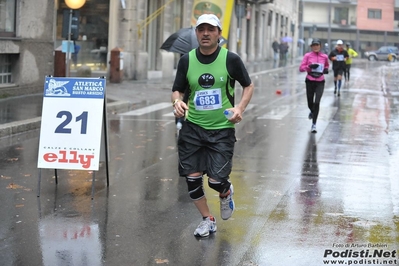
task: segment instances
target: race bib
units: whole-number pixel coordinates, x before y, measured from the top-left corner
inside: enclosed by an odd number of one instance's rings
[[[344,61],[344,55],[340,54],[338,55],[336,55],[336,61]]]
[[[195,109],[198,110],[205,110],[203,111],[210,110],[214,110],[222,108],[221,95],[221,91],[220,87],[215,89],[211,89],[198,91],[195,92],[194,101]]]
[[[324,64],[316,63],[314,63],[318,65],[318,67],[314,69],[311,69],[311,72],[316,73],[323,73],[324,68]]]

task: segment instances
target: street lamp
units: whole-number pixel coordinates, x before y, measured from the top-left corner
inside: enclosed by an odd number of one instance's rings
[[[72,21],[73,11],[74,9],[78,9],[82,7],[85,4],[86,0],[65,0],[65,4],[70,8],[69,12],[68,29],[68,41],[67,46],[66,65],[66,77],[69,77],[70,75],[70,63],[71,49],[70,50],[71,33]]]

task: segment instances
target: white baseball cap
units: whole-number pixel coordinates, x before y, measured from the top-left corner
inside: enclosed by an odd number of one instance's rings
[[[219,27],[220,30],[222,30],[222,27],[219,19],[216,15],[212,14],[202,14],[198,19],[196,25],[196,29],[199,25],[204,24],[210,24],[210,25]]]
[[[343,41],[341,40],[339,40],[335,43],[338,45],[343,45]]]

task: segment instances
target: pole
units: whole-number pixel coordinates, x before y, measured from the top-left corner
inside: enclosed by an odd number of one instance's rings
[[[331,46],[331,8],[332,10],[331,4],[331,0],[329,0],[328,17],[328,45],[329,47],[328,47],[331,52],[332,47],[329,46]]]
[[[303,8],[304,10],[303,4],[303,0],[300,0],[299,13],[300,11],[300,25],[299,34],[299,38],[304,41],[304,33],[303,16]],[[305,44],[303,43],[301,43],[300,48],[300,55],[302,56],[304,55],[304,51],[303,50]]]
[[[70,57],[71,53],[70,49],[71,33],[73,11],[74,10],[70,9],[69,14],[68,32],[68,41],[67,46],[66,63],[66,77],[70,77]]]
[[[236,1],[239,3],[236,3],[235,8],[235,12],[237,20],[237,50],[240,55],[241,53],[241,38],[242,28],[241,30],[242,24],[242,18],[246,17],[245,16],[245,6],[240,2],[242,1]]]

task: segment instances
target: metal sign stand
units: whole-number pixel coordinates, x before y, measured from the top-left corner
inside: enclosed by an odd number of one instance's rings
[[[101,150],[104,149],[105,155],[104,162],[105,160],[105,167],[106,175],[107,187],[109,187],[109,157],[108,142],[107,121],[107,116],[106,95],[106,90],[105,93],[103,103],[102,129],[102,138],[101,142],[103,143],[103,147],[99,149]],[[38,178],[38,182],[37,197],[40,197],[41,180],[42,172],[42,168],[39,168]],[[95,183],[95,172],[93,169],[92,174],[92,182],[91,197],[92,201],[94,199]],[[55,183],[57,187],[58,184],[58,169],[54,169]],[[105,79],[104,75],[103,77],[102,75],[101,79]],[[52,77],[51,74],[50,76],[46,76],[48,77]]]

